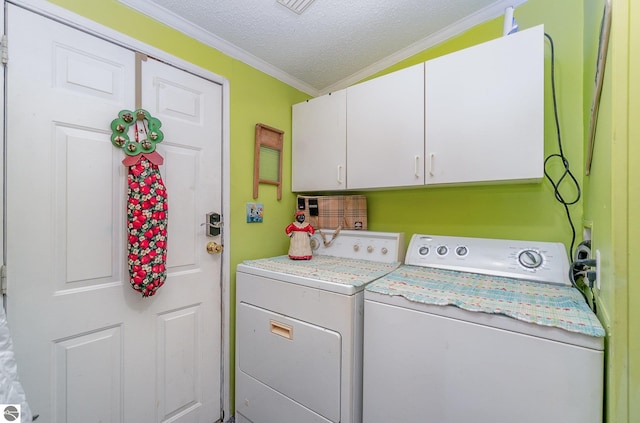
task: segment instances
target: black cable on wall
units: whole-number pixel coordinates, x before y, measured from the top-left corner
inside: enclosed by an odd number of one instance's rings
[[[576,239],[576,230],[570,213],[569,206],[577,203],[581,197],[581,191],[579,183],[571,171],[568,160],[564,154],[558,113],[556,88],[555,83],[555,52],[553,40],[549,34],[545,33],[545,37],[549,40],[551,52],[551,80],[554,115],[559,152],[547,156],[544,162],[544,174],[554,188],[554,193],[556,200],[564,206],[565,210],[572,234],[572,239],[569,254],[571,258],[574,254],[574,247]],[[560,159],[564,170],[560,178],[556,181],[551,177],[547,170],[547,166],[552,159]],[[564,198],[560,191],[560,185],[565,181],[574,185],[576,190],[575,198],[568,200]]]

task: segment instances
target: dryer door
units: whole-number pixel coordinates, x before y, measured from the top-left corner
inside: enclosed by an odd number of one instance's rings
[[[274,390],[304,407],[333,422],[340,422],[341,335],[337,332],[242,302],[238,305],[237,316],[237,356],[240,371],[265,385],[265,395],[273,395],[269,391]],[[243,398],[235,398],[242,403]],[[251,413],[248,409],[242,413]]]

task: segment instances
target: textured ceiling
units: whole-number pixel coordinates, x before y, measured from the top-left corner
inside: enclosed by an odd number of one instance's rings
[[[300,16],[273,0],[119,0],[124,4],[179,30],[217,49],[312,95],[316,95],[348,86],[411,55],[423,50],[486,20],[502,15],[506,7],[519,5],[527,0],[315,0]]]

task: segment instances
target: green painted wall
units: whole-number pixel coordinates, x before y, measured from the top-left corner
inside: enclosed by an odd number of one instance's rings
[[[602,257],[602,289],[597,293],[598,313],[607,330],[606,401],[606,421],[623,423],[640,421],[640,310],[640,291],[632,257],[640,253],[640,174],[637,165],[640,161],[640,102],[640,6],[633,0],[613,1],[613,22],[602,99],[598,121],[592,171],[585,181],[585,218],[593,224],[593,250],[598,249]],[[599,26],[604,1],[588,1],[591,10],[585,22],[585,47],[597,43],[598,33],[588,31]],[[587,84],[584,92],[591,95],[594,86]],[[595,63],[595,56],[589,62]]]
[[[606,382],[605,395],[607,399],[605,413],[608,421],[627,422],[625,391],[626,377],[617,363],[626,362],[626,352],[623,346],[626,342],[626,321],[622,321],[614,327],[614,313],[625,313],[626,306],[616,298],[616,292],[626,291],[626,278],[616,278],[613,261],[615,248],[614,244],[613,229],[614,216],[620,214],[620,209],[614,209],[612,188],[614,187],[614,154],[610,137],[616,124],[612,111],[619,106],[614,106],[617,100],[614,96],[614,76],[613,67],[620,59],[620,52],[611,44],[601,101],[594,152],[594,158],[590,174],[585,180],[585,220],[593,223],[592,236],[592,245],[594,252],[599,249],[602,259],[602,279],[600,292],[596,292],[599,316],[607,331],[606,347],[607,351]],[[600,22],[604,2],[595,2],[589,13],[585,23],[585,49],[592,52],[589,62],[592,66],[584,70],[591,78],[585,78],[585,109],[590,111],[591,97],[594,91],[593,80],[596,56],[593,52],[597,47]],[[591,43],[591,49],[586,47]],[[588,141],[585,136],[585,146]]]
[[[640,118],[640,4],[636,1],[629,0],[629,100],[628,119],[629,123],[628,144],[629,175],[628,200],[628,209],[629,213],[628,228],[629,239],[628,244],[628,257],[638,257],[640,253],[640,185],[640,151]],[[636,422],[640,420],[640,356],[640,279],[634,265],[634,260],[628,259],[627,263],[629,286],[628,298],[629,310],[628,320],[629,324],[629,346],[628,350],[629,364],[628,378],[629,422]]]
[[[550,184],[545,181],[537,184],[511,184],[490,186],[408,189],[367,193],[370,209],[370,229],[384,231],[403,231],[408,234],[425,233],[554,241],[564,242],[570,248],[571,232],[564,207],[556,201]],[[542,24],[554,40],[556,55],[556,71],[561,132],[564,150],[574,175],[582,186],[583,148],[582,141],[584,136],[582,95],[583,89],[582,73],[583,65],[583,6],[580,0],[559,1],[547,0],[531,0],[516,9],[515,16],[521,30]],[[473,28],[457,37],[414,56],[387,70],[391,71],[502,36],[503,19],[499,18]],[[558,152],[550,86],[548,82],[545,97],[545,155]],[[576,243],[582,240],[582,201],[569,207],[578,233]],[[573,185],[562,183],[561,192],[566,199],[575,199],[576,193]],[[549,172],[555,179],[560,177],[558,161],[550,161]],[[550,61],[546,61],[547,82],[550,74]],[[550,56],[548,42],[545,53]]]
[[[638,183],[627,184],[626,153],[638,163],[640,151],[627,149],[628,83],[627,67],[630,0],[617,1],[618,12],[616,46],[604,91],[601,116],[598,126],[597,156],[591,176],[584,177],[585,144],[588,132],[587,114],[590,106],[597,32],[603,0],[530,0],[516,9],[515,16],[522,30],[542,23],[555,42],[559,115],[564,149],[575,177],[584,188],[585,198],[569,208],[577,230],[577,243],[581,240],[583,221],[593,222],[593,242],[603,255],[603,287],[599,297],[599,315],[607,328],[607,422],[625,423],[640,419],[639,405],[629,405],[628,392],[638,395],[639,362],[635,361],[635,376],[630,383],[627,376],[628,354],[627,331],[635,330],[635,339],[640,339],[638,324],[628,325],[628,262],[626,258],[628,215],[640,208]],[[230,257],[232,269],[242,260],[285,253],[289,243],[282,230],[291,220],[295,197],[290,191],[291,105],[306,99],[306,95],[264,74],[132,11],[113,0],[53,0],[59,5],[225,77],[230,81],[231,181],[231,216],[225,216],[231,227]],[[560,241],[570,247],[571,232],[563,206],[556,201],[551,186],[546,180],[540,183],[466,187],[407,189],[368,192],[370,230],[403,231],[408,235],[422,233]],[[282,201],[276,201],[275,186],[261,185],[258,201],[265,204],[265,221],[261,224],[247,224],[244,219],[246,203],[252,200],[253,143],[255,123],[262,123],[285,130],[285,145]],[[386,73],[501,36],[502,17],[473,28],[448,41],[414,56],[380,73]],[[545,98],[545,155],[558,152],[550,87],[548,83]],[[563,185],[561,193],[567,199],[576,195],[572,185]],[[553,165],[548,169],[555,178],[559,177],[559,166]],[[636,51],[640,47],[638,30],[634,29]],[[638,355],[640,346],[636,340],[630,351]],[[635,74],[640,74],[639,59],[635,53]],[[637,123],[628,130],[638,136],[640,129]],[[549,47],[547,42],[547,78],[549,82]],[[637,304],[640,294],[637,288],[632,293]],[[233,292],[236,278],[233,274],[231,279]],[[625,147],[615,147],[617,141],[623,142]],[[636,77],[634,86],[637,94],[639,84]],[[635,101],[636,117],[640,108]],[[640,252],[636,244],[633,251]]]

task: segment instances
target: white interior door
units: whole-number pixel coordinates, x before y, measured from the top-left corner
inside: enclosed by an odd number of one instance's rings
[[[161,120],[165,137],[158,150],[165,160],[160,170],[169,196],[167,281],[154,297],[144,298],[129,286],[126,258],[126,169],[121,162],[125,154],[110,143],[110,123],[122,109],[134,109],[135,54],[127,49],[10,5],[7,30],[11,43],[8,69],[6,245],[8,277],[7,311],[21,378],[32,410],[44,422],[95,423],[212,422],[220,417],[221,325],[221,255],[207,255],[204,216],[209,211],[221,212],[222,86],[150,59],[142,65],[142,107]]]

